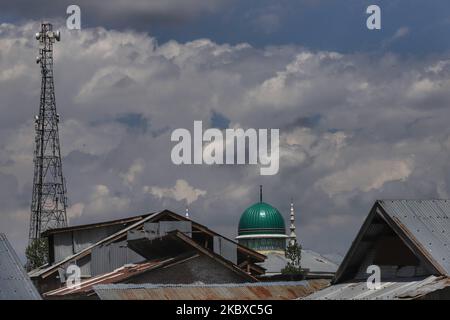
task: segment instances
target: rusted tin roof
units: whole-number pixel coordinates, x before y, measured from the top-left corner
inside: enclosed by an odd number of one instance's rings
[[[418,299],[436,291],[450,287],[450,279],[445,277],[440,277],[430,276],[423,279],[403,279],[402,281],[384,282],[380,283],[380,289],[374,290],[369,290],[365,281],[359,282],[343,283],[331,286],[315,293],[304,298],[304,300],[407,300]]]
[[[161,261],[153,261],[137,264],[126,265],[111,272],[94,277],[81,282],[78,286],[69,287],[67,286],[50,291],[43,294],[45,298],[59,297],[71,295],[89,295],[93,293],[93,286],[99,284],[107,284],[120,282],[147,271],[166,264],[175,260],[174,258],[173,258]]]
[[[329,282],[325,280],[309,280],[311,281],[289,282],[268,282],[254,283],[232,284],[222,284],[204,285],[200,284],[182,285],[160,285],[146,284],[136,285],[126,284],[98,285],[94,286],[94,290],[102,300],[291,300],[308,295],[327,286]]]

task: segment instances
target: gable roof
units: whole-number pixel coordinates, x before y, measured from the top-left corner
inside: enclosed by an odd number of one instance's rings
[[[345,279],[343,277],[350,265],[356,263],[359,257],[365,253],[364,246],[368,246],[362,242],[363,237],[367,236],[374,228],[374,223],[375,219],[380,218],[389,226],[418,259],[420,259],[432,274],[446,276],[450,276],[450,200],[380,200],[376,201],[364,223],[346,255],[336,274],[334,283],[338,283]]]
[[[128,231],[132,230],[139,227],[145,223],[155,221],[165,216],[169,216],[177,220],[186,221],[190,221],[193,227],[195,227],[213,236],[219,236],[236,244],[238,250],[252,257],[256,260],[261,262],[265,260],[265,256],[253,250],[243,246],[228,238],[224,237],[204,226],[171,211],[167,210],[165,210],[154,213],[148,215],[144,218],[103,239],[79,252],[64,259],[50,266],[44,268],[31,271],[29,274],[30,278],[40,277],[44,278],[58,271],[59,268],[73,261],[81,258],[90,254],[93,248],[102,245],[110,243],[120,239],[126,236]]]
[[[34,286],[21,264],[20,260],[4,234],[0,233],[0,300],[40,300],[41,297]]]
[[[126,281],[136,276],[156,269],[167,268],[174,264],[178,264],[191,259],[199,257],[202,254],[212,259],[238,275],[247,281],[252,282],[258,282],[257,279],[221,256],[205,248],[198,244],[189,237],[178,231],[172,231],[163,237],[158,238],[157,242],[174,240],[179,241],[195,250],[188,253],[182,253],[176,256],[168,258],[147,260],[146,262],[135,264],[125,265],[111,272],[90,278],[82,282],[79,286],[74,288],[66,287],[60,288],[44,293],[44,297],[52,297],[81,294],[90,295],[93,291],[92,286],[99,284],[111,284]]]

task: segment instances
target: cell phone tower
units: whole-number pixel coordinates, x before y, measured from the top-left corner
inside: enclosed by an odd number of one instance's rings
[[[62,171],[62,167],[58,127],[59,117],[56,110],[53,71],[53,45],[56,41],[60,41],[60,31],[53,31],[52,23],[42,22],[40,32],[36,33],[36,38],[39,42],[39,56],[35,59],[41,68],[41,86],[39,115],[35,117],[35,133],[34,170],[33,187],[29,236],[29,245],[35,239],[39,239],[42,232],[52,228],[67,227],[67,221],[66,209],[67,205],[66,190],[65,180]]]

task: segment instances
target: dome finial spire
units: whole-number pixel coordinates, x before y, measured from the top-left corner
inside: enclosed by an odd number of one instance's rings
[[[260,185],[260,202],[262,202],[262,185]]]

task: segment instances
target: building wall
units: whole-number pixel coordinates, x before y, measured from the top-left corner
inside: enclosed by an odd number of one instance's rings
[[[53,236],[54,262],[59,262],[67,257],[77,253],[83,250],[101,240],[117,232],[125,226],[122,225],[114,225],[110,226],[101,227],[90,229],[69,231],[62,233],[58,233]]]
[[[190,259],[184,262],[176,264],[167,268],[163,268],[147,272],[141,275],[132,278],[126,283],[131,283],[140,284],[144,283],[161,284],[189,284],[197,282],[202,282],[206,284],[235,283],[240,283],[249,282],[248,279],[245,279],[213,259],[204,255],[199,255],[198,257]]]

